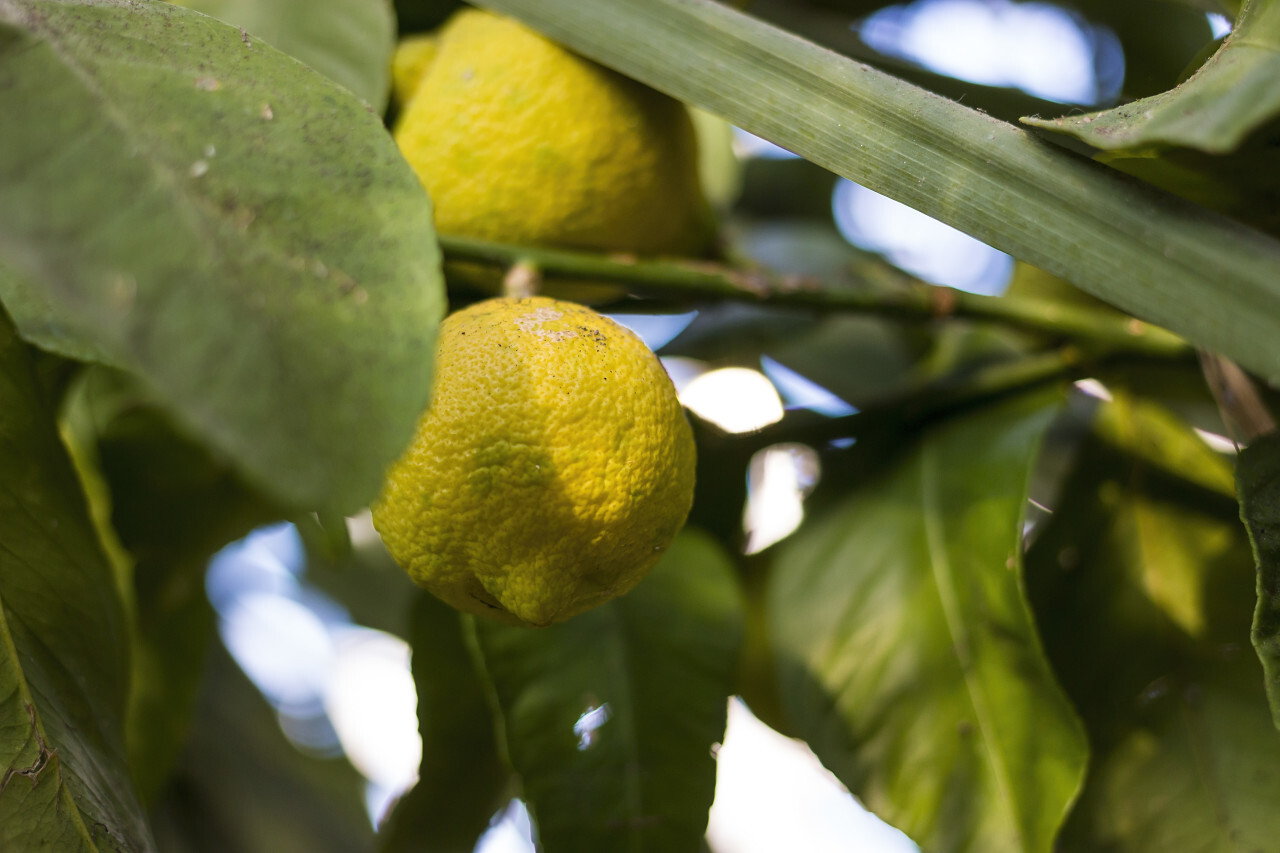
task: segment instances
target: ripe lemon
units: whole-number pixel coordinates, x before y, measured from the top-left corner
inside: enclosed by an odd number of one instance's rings
[[[447,317],[439,332],[434,400],[420,421],[410,449],[389,470],[382,495],[373,507],[373,521],[393,557],[417,583],[458,609],[521,625],[542,626],[563,620],[629,590],[647,574],[683,524],[693,500],[695,443],[670,379],[656,356],[629,330],[583,306],[544,297],[488,299]]]
[[[412,90],[394,131],[396,142],[434,201],[437,228],[441,233],[511,243],[648,255],[698,255],[708,249],[714,232],[712,215],[699,185],[695,131],[685,107],[677,101],[570,52],[511,19],[468,8],[453,15],[430,44],[417,40],[402,43],[399,81],[417,73],[419,82],[399,82],[398,87]]]

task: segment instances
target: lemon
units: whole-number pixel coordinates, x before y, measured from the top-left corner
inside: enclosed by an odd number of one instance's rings
[[[382,495],[373,507],[373,522],[393,557],[415,581],[457,609],[527,626],[543,626],[563,620],[631,589],[662,554],[684,522],[692,502],[695,460],[693,436],[670,380],[656,356],[629,330],[583,306],[544,297],[490,299],[448,316],[440,329],[433,399],[407,452],[389,470]]]
[[[455,14],[438,32],[431,48],[418,41],[402,43],[399,65],[407,74],[424,55],[427,59],[394,131],[399,147],[434,201],[437,229],[444,234],[511,243],[644,255],[697,255],[707,250],[714,232],[712,216],[699,184],[697,144],[689,115],[681,103],[566,50],[511,19],[468,8]]]
[[[423,75],[435,57],[438,45],[436,36],[432,34],[415,34],[402,38],[393,55],[391,79],[392,79],[392,100],[399,105],[406,104],[416,90]]]

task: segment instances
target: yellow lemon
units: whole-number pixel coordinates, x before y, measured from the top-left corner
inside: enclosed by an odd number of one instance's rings
[[[707,250],[714,232],[711,212],[699,185],[695,133],[686,108],[675,100],[572,53],[511,19],[469,8],[455,14],[439,31],[432,47],[406,41],[401,67],[409,69],[425,55],[428,59],[395,128],[395,139],[434,202],[437,228],[441,233],[511,243],[649,255],[697,255]]]
[[[373,507],[373,521],[393,557],[417,582],[457,609],[523,625],[542,626],[563,620],[631,589],[658,559],[685,521],[693,499],[695,442],[671,382],[657,357],[630,330],[583,306],[544,297],[488,299],[449,316],[440,329],[433,400],[408,451],[389,470],[382,495]]]
[[[432,34],[414,34],[406,37],[400,41],[393,56],[392,69],[392,100],[397,104],[402,106],[407,103],[416,90],[423,75],[435,57],[438,45],[436,36]]]

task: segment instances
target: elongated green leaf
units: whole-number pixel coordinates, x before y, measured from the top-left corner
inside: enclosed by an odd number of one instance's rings
[[[674,853],[700,850],[715,786],[714,746],[722,739],[742,631],[742,604],[729,560],[707,535],[685,530],[647,578],[633,592],[560,625],[534,631],[474,619],[478,652],[494,688],[509,760],[520,777],[543,849],[556,853],[616,850]]]
[[[1028,554],[1027,583],[1048,654],[1087,727],[1094,756],[1084,790],[1062,837],[1063,851],[1238,853],[1277,849],[1275,800],[1280,796],[1280,742],[1267,709],[1258,661],[1248,648],[1252,565],[1230,486],[1230,466],[1169,412],[1119,396],[1098,415],[1097,438],[1087,442],[1046,526]],[[1181,476],[1158,467],[1158,456],[1176,459]]]
[[[1263,437],[1241,452],[1237,461],[1236,474],[1242,519],[1250,535],[1257,571],[1257,602],[1251,634],[1253,645],[1263,666],[1266,690],[1276,727],[1280,730],[1280,434],[1272,433]]]
[[[123,727],[129,674],[128,639],[120,597],[112,570],[100,548],[79,485],[38,388],[29,355],[0,310],[0,849],[22,851],[151,850],[152,844],[124,762]]]
[[[459,613],[423,591],[414,603],[411,628],[412,662],[418,698],[418,717],[423,749],[419,780],[413,789],[398,803],[380,833],[380,849],[386,853],[470,853],[500,807],[509,782],[509,773],[500,756],[484,681],[474,669]]]
[[[1042,654],[1020,586],[1021,525],[1031,467],[1058,400],[1057,391],[1023,396],[936,426],[920,439],[920,444],[878,476],[859,484],[844,504],[797,533],[776,555],[770,606],[782,699],[790,720],[822,760],[867,806],[929,851],[1048,851],[1081,782],[1086,758],[1083,735]]]
[[[820,48],[711,0],[634,0],[623,5],[606,0],[485,0],[481,5],[516,16],[585,55],[720,116],[859,183],[909,205],[1054,274],[1134,314],[1225,354],[1270,380],[1280,382],[1280,315],[1273,308],[1280,300],[1280,243],[1045,143],[1029,133]]]
[[[1063,132],[1103,150],[1133,149],[1154,145],[1174,145],[1212,153],[1228,153],[1236,149],[1249,133],[1280,115],[1280,34],[1280,3],[1275,0],[1245,0],[1237,24],[1216,53],[1186,82],[1171,90],[1103,112],[1049,119],[1025,118],[1027,124]]]
[[[407,443],[427,398],[433,337],[442,299],[429,202],[377,118],[348,93],[256,39],[206,16],[160,2],[0,0],[0,282],[0,295],[25,338],[71,356],[89,352],[139,374],[182,424],[237,464],[252,481],[288,503],[350,511],[376,496],[383,469]]]
[[[389,95],[391,58],[396,32],[395,16],[389,0],[182,0],[180,4],[238,27],[302,61],[359,96],[379,112],[385,109]]]
[[[215,616],[205,594],[204,577],[208,560],[220,547],[279,517],[282,511],[245,486],[232,470],[175,430],[170,422],[126,379],[100,368],[87,371],[71,406],[87,429],[83,440],[94,442],[100,475],[106,484],[113,529],[132,560],[131,584],[135,606],[135,640],[130,701],[126,737],[132,774],[143,800],[149,803],[165,781],[184,745],[210,642],[214,639]]]

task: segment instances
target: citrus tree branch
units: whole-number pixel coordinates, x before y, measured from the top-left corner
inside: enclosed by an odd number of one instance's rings
[[[946,317],[999,322],[1019,329],[1159,358],[1194,358],[1194,350],[1182,339],[1165,330],[1115,312],[1038,298],[984,296],[931,285],[895,273],[892,290],[877,281],[874,287],[835,286],[811,278],[740,269],[714,263],[680,260],[640,260],[632,257],[519,246],[442,235],[438,238],[446,260],[477,263],[504,269],[527,264],[547,277],[619,283],[642,295],[755,302],[762,304],[853,312],[906,320],[925,321]]]
[[[899,430],[919,427],[935,419],[1050,383],[1071,381],[1085,377],[1102,363],[1098,358],[1087,358],[1076,347],[1066,346],[1060,348],[990,365],[960,376],[951,375],[925,382],[869,404],[854,414],[831,418],[802,410],[790,413],[781,421],[753,433],[736,436],[754,446],[765,447],[779,442],[798,441],[816,445],[838,439],[865,435],[877,430]]]

